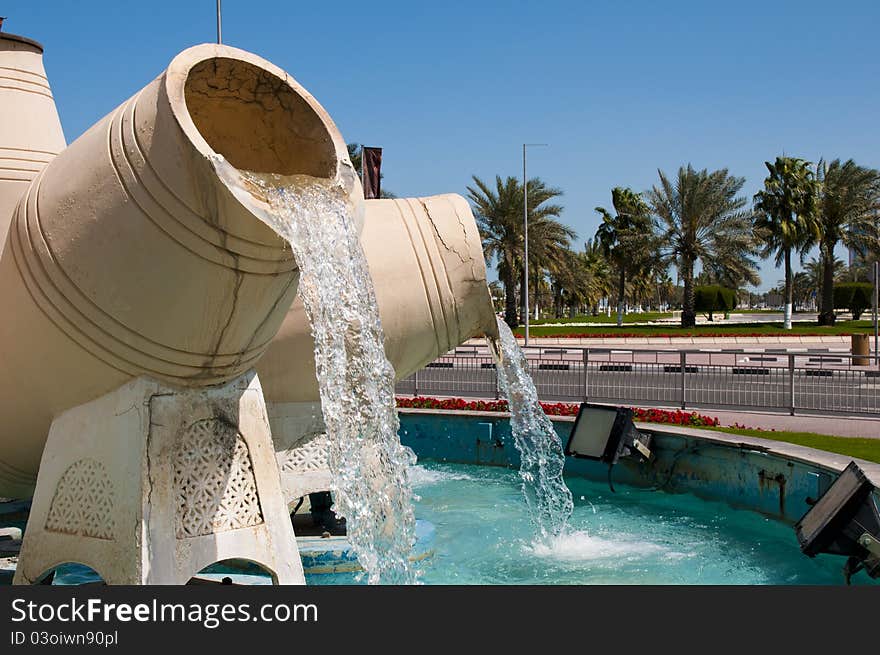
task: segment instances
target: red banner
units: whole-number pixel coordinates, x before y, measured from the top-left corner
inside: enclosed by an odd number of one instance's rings
[[[381,192],[380,188],[381,174],[382,148],[363,147],[362,152],[362,180],[365,199],[370,199],[379,198]]]

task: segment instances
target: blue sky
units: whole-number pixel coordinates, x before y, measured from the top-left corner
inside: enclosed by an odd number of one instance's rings
[[[742,0],[732,3],[679,1],[481,2],[302,2],[275,0],[223,0],[223,42],[263,55],[295,76],[330,112],[347,140],[384,147],[385,186],[401,196],[464,191],[472,176],[521,175],[521,143],[546,141],[550,146],[529,151],[529,173],[565,190],[563,219],[578,231],[580,242],[592,235],[597,225],[596,205],[610,206],[610,189],[617,184],[644,191],[657,181],[657,168],[671,173],[687,161],[699,168],[726,168],[747,180],[743,191],[749,197],[761,187],[765,161],[783,152],[809,159],[853,158],[860,163],[880,168],[880,58],[876,51],[880,22],[880,1],[782,2]],[[214,0],[129,2],[102,0],[74,1],[0,1],[0,14],[8,17],[4,30],[40,40],[46,47],[45,64],[69,142],[158,74],[181,48],[215,39]],[[782,273],[765,261],[761,289],[776,284]]]

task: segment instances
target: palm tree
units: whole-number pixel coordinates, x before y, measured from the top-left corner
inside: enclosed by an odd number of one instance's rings
[[[804,264],[804,271],[807,275],[811,293],[815,293],[821,303],[823,278],[824,260],[813,257]],[[834,264],[838,265],[842,263],[839,258],[835,258]]]
[[[537,218],[533,216],[530,206],[529,231],[529,269],[533,278],[531,289],[535,295],[533,307],[535,314],[535,319],[539,318],[539,292],[545,285],[545,275],[566,270],[570,263],[568,257],[570,240],[577,236],[573,229],[557,221],[543,217]],[[532,205],[532,185],[530,181],[529,192],[529,204]]]
[[[847,281],[860,282],[873,282],[873,262],[880,260],[880,249],[875,250],[868,250],[861,252],[857,252],[852,264],[846,272],[845,277]],[[842,281],[844,276],[840,276]]]
[[[612,204],[616,213],[612,214],[607,210],[597,206],[596,211],[602,215],[602,222],[596,232],[596,239],[600,245],[604,254],[614,266],[618,275],[617,314],[617,325],[622,326],[627,277],[629,273],[636,273],[646,266],[656,251],[656,245],[653,239],[653,224],[650,217],[650,210],[640,195],[628,188],[616,187],[612,190]]]
[[[505,321],[512,328],[518,326],[517,309],[517,286],[522,278],[524,243],[523,220],[523,188],[517,178],[496,176],[494,189],[478,177],[473,175],[474,186],[467,186],[468,197],[472,204],[480,233],[484,252],[489,262],[496,259],[499,278],[505,290]],[[529,263],[541,270],[561,257],[560,253],[574,234],[573,230],[553,219],[561,214],[562,207],[548,202],[562,194],[561,190],[547,186],[538,178],[528,179],[529,212]]]
[[[797,271],[792,278],[792,293],[794,305],[802,310],[807,308],[806,306],[813,295],[814,289],[811,283],[809,272],[803,271]]]
[[[755,220],[755,230],[764,244],[763,256],[775,253],[776,266],[784,261],[785,273],[785,283],[784,298],[785,308],[784,329],[791,329],[791,316],[793,299],[791,255],[794,250],[803,257],[808,249],[819,240],[819,224],[817,218],[819,184],[810,168],[810,163],[802,159],[782,156],[776,158],[775,163],[764,162],[770,173],[764,181],[764,189],[754,196],[755,208],[758,214]]]
[[[578,254],[566,248],[562,262],[551,268],[548,272],[553,300],[555,318],[562,318],[566,301],[571,299],[573,290],[578,286],[579,269],[583,263],[578,259]]]
[[[715,284],[732,289],[748,286],[757,286],[761,284],[761,279],[758,273],[757,262],[749,255],[743,252],[738,259],[735,253],[723,253],[716,259],[711,261],[703,262],[703,271],[707,274],[708,284]]]
[[[877,214],[880,209],[880,171],[860,166],[851,159],[843,163],[838,158],[827,165],[821,160],[817,166],[817,178],[822,186],[819,198],[819,219],[821,236],[819,241],[820,253],[823,264],[823,278],[819,325],[833,325],[835,321],[833,302],[834,268],[834,249],[840,241],[849,248],[861,252],[880,248],[880,219]]]
[[[817,258],[813,257],[804,265],[804,269],[808,276],[811,292],[815,292],[821,306],[824,289],[826,283],[824,279],[826,263],[824,257]],[[837,257],[833,257],[831,268],[832,274],[832,279],[834,284],[845,280],[848,270],[843,260]]]
[[[627,284],[627,295],[632,301],[636,305],[644,307],[648,305],[652,305],[658,301],[658,286],[659,268],[654,266],[646,266],[636,271],[631,275]]]
[[[496,190],[494,191],[475,175],[474,180],[477,189],[468,187],[469,197],[472,203],[482,241],[483,251],[489,263],[496,258],[499,279],[504,287],[505,295],[505,321],[512,328],[518,326],[516,293],[519,273],[521,269],[522,243],[522,233],[517,216],[517,209],[522,206],[516,178],[509,177],[503,183],[500,176],[496,177]]]
[[[563,317],[565,305],[569,310],[569,315],[573,317],[579,309],[585,306],[590,307],[596,304],[602,293],[602,281],[597,274],[601,274],[601,269],[596,267],[593,260],[584,252],[576,252],[570,249],[565,252],[565,265],[552,268],[548,272],[552,288],[555,314],[557,318]]]
[[[585,263],[586,269],[589,273],[592,280],[592,288],[586,300],[593,313],[598,313],[598,306],[600,299],[609,297],[614,290],[613,273],[611,266],[603,252],[602,246],[598,239],[594,237],[591,241],[585,242],[582,255]]]
[[[694,327],[696,317],[694,306],[694,266],[698,262],[728,271],[730,275],[747,280],[754,274],[755,265],[752,256],[758,251],[752,227],[753,214],[748,208],[748,200],[738,195],[746,179],[731,176],[726,168],[709,173],[706,169],[697,171],[689,164],[680,168],[674,182],[659,170],[660,185],[653,187],[647,196],[653,211],[659,218],[665,259],[676,263],[683,285],[683,295],[681,323],[682,327]]]
[[[656,283],[658,290],[658,309],[662,310],[664,306],[668,308],[672,303],[676,290],[676,286],[666,269],[658,274]]]
[[[489,282],[488,286],[494,309],[496,313],[502,311],[504,306],[504,290],[502,285],[499,280],[494,280]]]

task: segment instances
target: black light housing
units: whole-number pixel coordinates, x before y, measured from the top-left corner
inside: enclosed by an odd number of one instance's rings
[[[848,583],[850,575],[864,568],[871,578],[880,578],[880,510],[877,505],[874,485],[855,462],[851,462],[835,481],[794,527],[803,553],[811,557],[821,553],[841,555],[849,557],[844,570]]]
[[[651,437],[637,430],[633,422],[633,410],[629,408],[582,403],[568,441],[565,452],[567,456],[589,459],[603,462],[613,465],[622,457],[626,457],[635,453],[643,459],[651,459]]]

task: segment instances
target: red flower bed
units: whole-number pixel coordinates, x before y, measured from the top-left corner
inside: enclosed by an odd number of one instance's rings
[[[415,408],[449,410],[473,411],[508,412],[508,405],[506,400],[486,401],[482,400],[468,401],[461,398],[449,398],[439,399],[431,397],[397,397],[396,402],[398,408]]]
[[[473,400],[469,401],[461,398],[443,398],[421,397],[396,397],[397,407],[448,410],[502,412],[508,411],[507,400]],[[719,418],[691,412],[675,410],[633,408],[635,421],[698,427],[705,426],[716,426],[720,424]],[[541,406],[547,415],[558,416],[576,416],[579,408],[578,403],[552,403],[542,402]]]
[[[637,408],[633,408],[635,420],[645,422],[669,424],[698,427],[707,426],[717,426],[721,424],[718,418],[705,415],[701,415],[696,412],[687,412],[680,410],[667,410],[652,408],[647,409]]]

